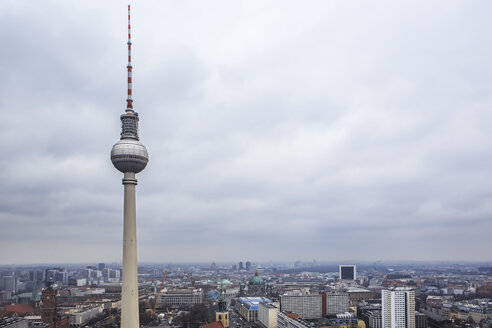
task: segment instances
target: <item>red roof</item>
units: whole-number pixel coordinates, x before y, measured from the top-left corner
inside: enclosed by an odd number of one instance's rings
[[[4,309],[0,312],[0,316],[9,316],[13,314],[24,315],[37,312],[36,311],[36,310],[31,304],[23,303],[21,304],[13,304],[5,306]]]
[[[198,328],[224,328],[221,322],[219,321],[217,321],[215,322],[210,323],[208,324],[202,325]]]
[[[286,313],[284,314],[290,318],[294,319],[298,319],[300,318],[299,315],[298,315],[295,313]]]

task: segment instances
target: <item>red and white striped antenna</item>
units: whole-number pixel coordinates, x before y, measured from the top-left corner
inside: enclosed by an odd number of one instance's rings
[[[130,13],[130,5],[128,5],[128,43],[127,41],[128,49],[128,63],[127,67],[128,81],[128,88],[127,103],[127,107],[126,111],[129,112],[133,112],[132,88],[132,75],[131,54],[131,34]]]

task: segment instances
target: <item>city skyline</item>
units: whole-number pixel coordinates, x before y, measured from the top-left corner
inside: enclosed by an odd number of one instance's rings
[[[282,6],[273,3],[183,2],[175,3],[146,2],[132,4],[133,35],[134,109],[146,118],[141,124],[141,136],[152,155],[152,162],[139,176],[137,225],[140,262],[223,262],[249,258],[256,262],[314,259],[321,261],[396,261],[400,260],[491,261],[492,197],[492,130],[488,127],[492,114],[490,21],[488,17],[492,4],[486,2],[406,3],[284,2]],[[82,3],[1,2],[0,7],[1,42],[7,47],[0,54],[4,83],[0,90],[3,116],[0,126],[4,155],[0,160],[2,187],[0,197],[0,264],[48,263],[115,262],[121,258],[122,216],[121,177],[112,166],[108,152],[120,130],[116,117],[125,109],[126,83],[126,1],[108,4],[90,1]]]

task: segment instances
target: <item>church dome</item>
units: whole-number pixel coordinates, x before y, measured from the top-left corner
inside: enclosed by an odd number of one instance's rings
[[[252,285],[263,285],[264,283],[263,279],[258,275],[258,272],[256,272],[254,276],[250,279],[249,284]]]

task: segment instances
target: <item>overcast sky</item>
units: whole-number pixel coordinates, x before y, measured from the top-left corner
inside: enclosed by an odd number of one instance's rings
[[[492,1],[218,1],[135,1],[132,7],[134,107],[140,116],[140,136],[151,157],[147,168],[137,176],[137,214],[139,261],[170,261],[367,260],[472,260],[491,261],[492,237]],[[0,263],[23,263],[120,261],[122,252],[123,175],[113,167],[108,155],[120,132],[119,115],[124,112],[126,93],[127,1],[7,1],[0,1],[0,116]]]

